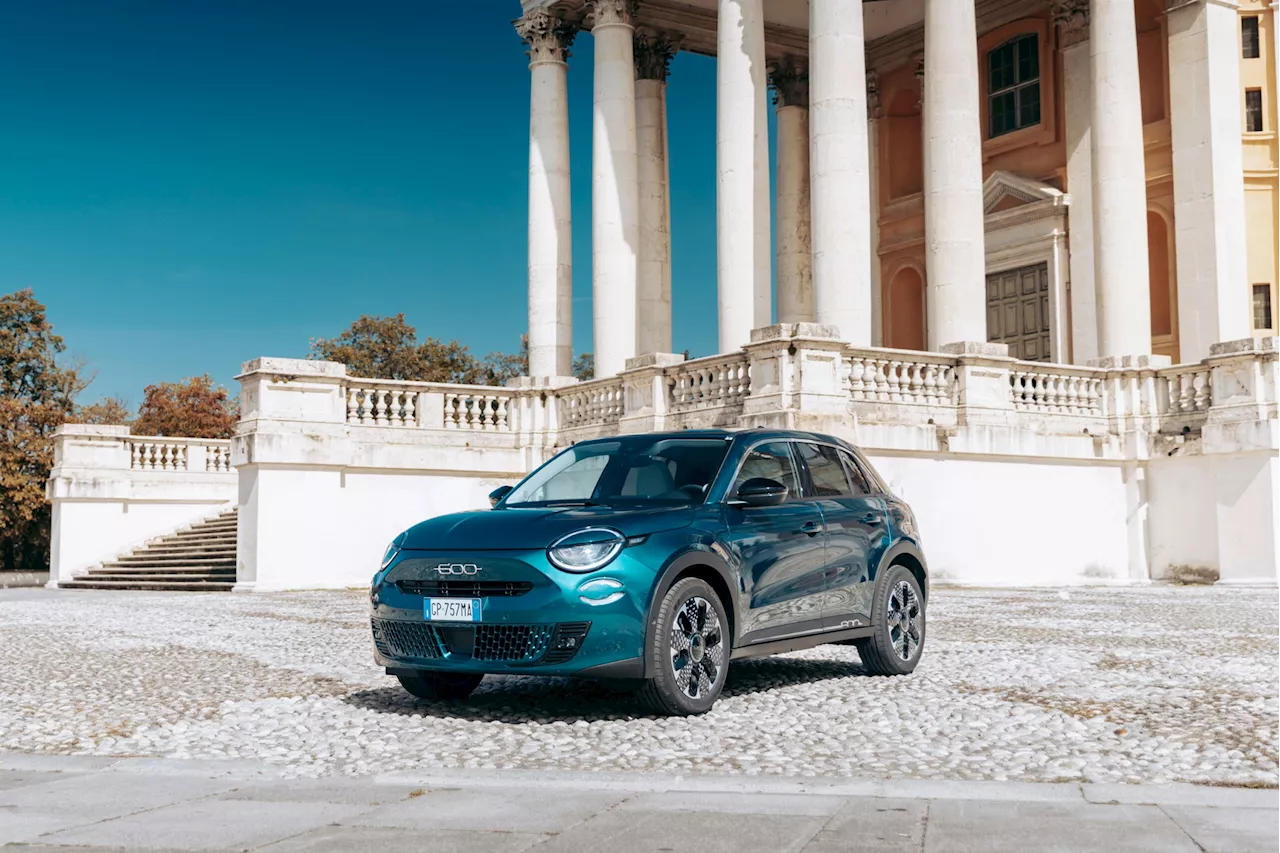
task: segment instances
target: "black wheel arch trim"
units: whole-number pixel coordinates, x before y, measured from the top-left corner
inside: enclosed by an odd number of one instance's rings
[[[876,583],[872,600],[875,601],[888,570],[903,556],[909,557],[920,566],[923,576],[921,587],[926,606],[930,596],[929,581],[930,576],[927,562],[918,544],[909,539],[898,539],[884,554],[879,563],[875,577]],[[874,620],[875,614],[869,614]]]
[[[736,646],[738,627],[741,623],[739,608],[739,590],[733,578],[733,573],[725,560],[710,549],[692,548],[678,554],[668,561],[652,587],[652,594],[647,608],[645,639],[643,657],[644,677],[652,677],[656,663],[653,659],[652,648],[655,633],[658,629],[657,612],[659,604],[682,573],[695,566],[706,566],[718,575],[729,592],[729,601],[723,602],[730,620],[732,635],[731,649]]]

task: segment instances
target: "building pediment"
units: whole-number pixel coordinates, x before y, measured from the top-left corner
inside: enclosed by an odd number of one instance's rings
[[[1017,175],[1011,172],[996,170],[983,183],[983,201],[984,213],[989,215],[1047,201],[1049,206],[1069,204],[1069,197],[1061,191],[1043,182]]]

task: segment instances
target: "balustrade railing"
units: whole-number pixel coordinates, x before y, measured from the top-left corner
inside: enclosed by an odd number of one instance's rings
[[[1010,372],[1011,397],[1014,408],[1023,411],[1027,411],[1100,417],[1104,415],[1103,400],[1104,388],[1103,371],[1064,365],[1027,362],[1017,362]]]
[[[616,424],[623,413],[624,407],[624,394],[621,380],[615,378],[598,380],[567,387],[557,392],[560,427],[568,429],[583,427]]]
[[[223,473],[232,471],[230,460],[230,440],[152,437],[130,437],[125,442],[128,450],[131,469],[163,471],[191,471]]]
[[[950,356],[899,350],[883,350],[857,349],[849,358],[849,375],[848,382],[851,396],[854,401],[904,403],[950,406],[955,404],[955,358]]]
[[[750,392],[750,374],[748,361],[744,353],[733,353],[689,361],[668,369],[667,373],[671,412],[678,413],[721,407],[740,407]]]
[[[1157,400],[1161,414],[1189,415],[1207,412],[1212,402],[1211,375],[1208,365],[1179,365],[1161,370],[1157,375]]]
[[[354,425],[508,432],[513,431],[512,404],[516,392],[506,388],[433,383],[399,382],[371,379],[352,379],[345,388],[346,422]]]

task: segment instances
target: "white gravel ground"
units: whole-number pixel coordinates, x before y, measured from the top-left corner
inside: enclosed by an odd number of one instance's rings
[[[449,705],[415,701],[372,664],[365,595],[356,592],[259,595],[31,591],[0,593],[0,750],[69,754],[266,759],[300,776],[355,775],[440,766],[1046,781],[1189,782],[1262,786],[1277,785],[1277,597],[1274,590],[1147,587],[1058,591],[934,589],[924,659],[914,676],[890,679],[865,676],[853,648],[830,646],[784,657],[732,664],[726,691],[711,714],[686,720],[642,716],[631,698],[590,683],[555,679],[489,678],[467,703]]]

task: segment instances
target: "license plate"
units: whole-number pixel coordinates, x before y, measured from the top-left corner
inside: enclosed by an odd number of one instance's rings
[[[427,621],[465,622],[481,622],[482,606],[480,599],[456,599],[426,598],[424,602],[424,616]]]

